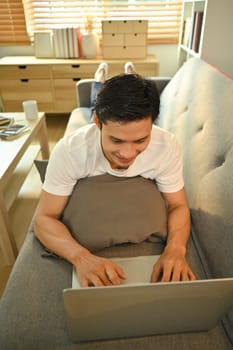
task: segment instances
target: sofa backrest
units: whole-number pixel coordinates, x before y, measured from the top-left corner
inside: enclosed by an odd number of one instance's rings
[[[175,134],[181,146],[184,164],[184,178],[189,204],[191,210],[193,235],[201,249],[200,251],[206,259],[205,264],[206,271],[210,277],[233,277],[233,271],[233,81],[197,57],[187,61],[168,84],[161,95],[161,107],[158,125]]]
[[[86,107],[84,108],[90,107],[91,86],[91,85],[96,80],[89,78],[91,79],[82,79],[76,83],[76,92],[78,104],[78,107]],[[161,93],[170,80],[170,77],[156,77],[156,83],[159,93]],[[148,79],[154,80],[154,78],[148,77]]]

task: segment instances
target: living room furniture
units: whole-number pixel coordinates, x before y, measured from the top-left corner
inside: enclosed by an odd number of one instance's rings
[[[148,20],[137,20],[102,20],[102,54],[105,59],[119,58],[123,58],[128,61],[137,58],[145,58],[147,54],[147,48],[148,26]]]
[[[45,114],[40,112],[38,118],[30,121],[25,119],[24,113],[3,113],[4,116],[8,116],[14,118],[14,123],[27,125],[28,129],[26,132],[14,139],[10,140],[6,140],[0,139],[0,152],[1,156],[0,167],[0,225],[1,229],[0,236],[0,245],[6,261],[7,265],[13,265],[18,252],[17,249],[8,214],[9,209],[13,203],[25,179],[27,172],[30,170],[25,168],[26,163],[32,166],[34,160],[41,149],[42,159],[48,159],[49,155],[49,150],[46,125]]]
[[[104,60],[103,58],[95,59],[40,59],[28,56],[22,57],[14,56],[0,59],[0,93],[4,112],[22,111],[22,101],[27,100],[37,100],[38,104],[38,109],[47,113],[69,113],[77,106],[77,102],[75,88],[77,81],[84,78],[93,78],[98,65]],[[134,60],[135,66],[138,72],[144,76],[159,76],[159,61],[155,56],[151,55],[144,59],[140,59]],[[111,60],[108,60],[109,68],[109,77],[122,73],[126,59]]]
[[[170,81],[152,77],[157,83],[161,93],[160,126],[175,133],[181,146],[184,163],[184,177],[192,219],[192,228],[187,253],[188,262],[199,279],[233,277],[233,218],[232,214],[233,200],[232,174],[233,168],[233,81],[200,59],[194,58],[187,61]],[[165,350],[175,349],[184,350],[231,350],[233,345],[233,309],[231,309],[215,328],[205,332],[170,334],[145,337],[74,344],[70,340],[67,330],[62,297],[62,290],[71,286],[72,266],[67,262],[48,254],[34,236],[32,224],[13,269],[0,304],[0,348],[6,350],[45,349],[73,349],[150,350],[154,349]],[[108,257],[159,254],[163,248],[163,243],[144,243],[121,245],[102,250],[97,254]],[[72,113],[67,128],[67,133],[88,122],[90,117],[89,100],[90,82],[78,83],[78,93],[85,93],[79,99],[84,103]],[[179,309],[176,316],[179,318]]]
[[[229,36],[233,29],[232,15],[233,11],[233,4],[232,0],[224,0],[220,1],[216,0],[184,0],[183,3],[180,36],[178,54],[178,63],[180,67],[189,57],[199,57],[222,70],[226,74],[233,76],[233,43]],[[201,26],[201,31],[199,48],[196,51],[192,46],[192,41],[193,31],[195,32],[199,24],[194,15],[197,10],[203,12],[203,18]],[[185,31],[189,38],[186,38],[186,42],[183,41]]]

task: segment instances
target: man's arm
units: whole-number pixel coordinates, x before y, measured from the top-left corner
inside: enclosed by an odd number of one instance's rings
[[[42,191],[41,197],[36,212],[34,229],[37,237],[48,249],[67,260],[75,266],[80,281],[83,286],[96,286],[117,284],[121,284],[121,279],[125,279],[126,276],[121,268],[109,260],[96,256],[92,254],[75,240],[67,228],[60,219],[62,213],[70,197],[54,195],[44,191]]]
[[[151,279],[152,282],[161,281],[165,282],[170,281],[177,281],[194,280],[195,276],[193,273],[186,260],[186,248],[190,233],[190,212],[188,206],[184,188],[176,193],[162,193],[168,207],[168,234],[166,247],[154,267]]]

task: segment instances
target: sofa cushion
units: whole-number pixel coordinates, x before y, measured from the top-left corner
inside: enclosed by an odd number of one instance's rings
[[[166,241],[167,229],[167,212],[165,203],[155,183],[151,180],[145,179],[139,176],[133,178],[117,177],[107,174],[79,180],[72,193],[63,214],[62,219],[76,239],[84,246],[92,251],[97,251],[113,245],[129,242],[139,243],[147,239],[152,242]],[[35,163],[43,183],[48,162],[44,160],[36,160]]]
[[[166,240],[167,226],[167,214],[165,202],[162,197],[154,181],[137,176],[132,178],[114,176],[107,174],[78,180],[67,205],[64,211],[62,219],[73,235],[82,245],[92,251],[96,251],[110,246],[129,242],[138,243],[147,239],[151,241]]]
[[[14,266],[4,294],[1,299],[0,306],[0,349],[5,350],[72,350],[76,349],[83,350],[136,350],[152,350],[156,349],[163,350],[174,349],[185,350],[190,349],[197,350],[201,349],[222,350],[230,350],[231,346],[221,325],[207,332],[187,333],[169,335],[153,336],[115,340],[90,342],[74,344],[69,337],[62,297],[62,290],[71,287],[72,275],[72,266],[62,259],[42,258],[43,248],[34,235],[32,229],[28,234]],[[130,256],[158,254],[157,244],[145,242],[141,244],[115,247],[114,251],[110,248],[103,250],[101,256]],[[195,272],[199,272],[198,258],[190,240],[188,252],[188,259]]]
[[[161,107],[159,121],[159,125],[175,134],[181,146],[183,157],[185,186],[187,191],[188,200],[191,211],[193,237],[202,260],[203,266],[209,277],[220,278],[233,276],[233,217],[232,213],[233,203],[233,183],[232,179],[233,167],[233,81],[202,60],[194,58],[187,61],[166,87],[161,96]],[[229,328],[233,330],[233,309],[229,316]],[[233,342],[233,335],[231,330],[231,337]]]
[[[37,169],[42,183],[44,182],[47,166],[48,164],[48,160],[34,160],[34,163]]]
[[[233,203],[233,184],[232,180],[233,164],[233,81],[200,59],[190,59],[168,84],[161,96],[161,109],[159,121],[159,125],[175,134],[181,146],[183,157],[185,185],[192,216],[192,226],[201,249],[207,260],[207,268],[213,277],[233,277],[233,217],[232,213]]]
[[[65,135],[69,134],[90,122],[91,121],[92,113],[90,108],[84,107],[80,107],[82,108],[77,108],[73,110],[69,118],[67,126],[65,132],[64,136]]]

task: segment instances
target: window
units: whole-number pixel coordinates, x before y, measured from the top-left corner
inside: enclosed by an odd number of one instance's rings
[[[182,4],[182,0],[154,0],[156,1],[146,0],[142,1],[138,0],[51,0],[23,0],[26,17],[28,33],[33,37],[33,31],[49,30],[60,26],[80,26],[81,29],[85,29],[87,19],[92,19],[94,30],[101,36],[101,19],[147,19],[149,22],[148,27],[148,35],[149,43],[163,44],[178,43]],[[20,2],[21,0],[9,0],[6,2]]]
[[[24,9],[23,7],[22,0],[1,0],[0,5],[0,45],[22,45],[29,44],[29,39],[26,28]]]

